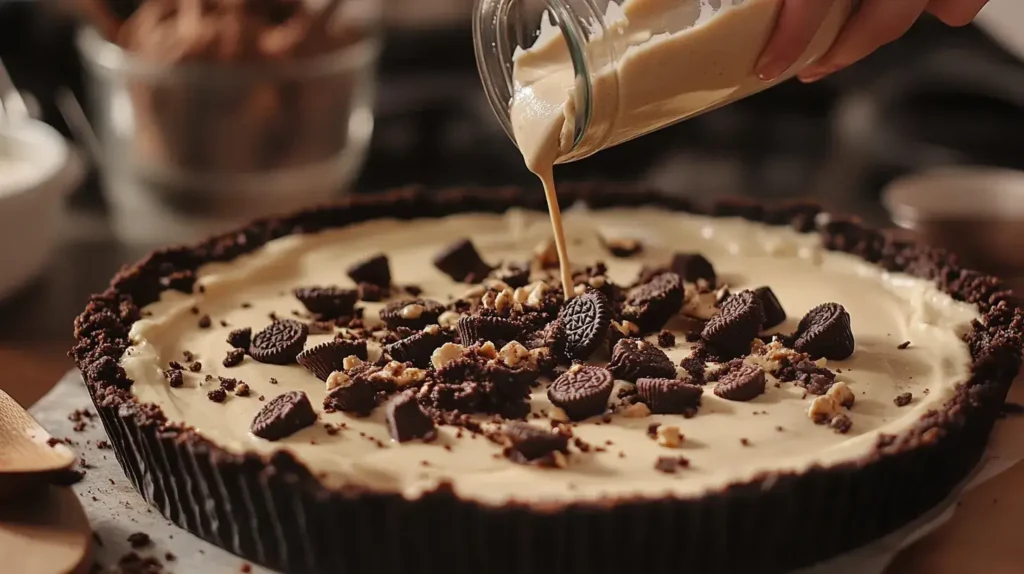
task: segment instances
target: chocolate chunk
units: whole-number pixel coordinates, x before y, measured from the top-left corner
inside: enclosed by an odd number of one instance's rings
[[[269,401],[256,415],[251,425],[251,434],[269,441],[276,441],[289,436],[306,427],[313,425],[316,421],[316,415],[306,394],[301,391],[290,391],[277,396]]]
[[[911,392],[906,392],[897,396],[894,400],[894,404],[898,407],[903,407],[909,405],[912,401],[913,397]]]
[[[601,367],[580,365],[575,365],[560,376],[549,386],[547,394],[550,401],[555,405],[563,409],[572,420],[580,420],[603,413],[614,386],[614,379],[611,372]]]
[[[752,340],[756,338],[764,321],[764,312],[759,298],[752,291],[746,290],[730,296],[722,305],[718,314],[711,318],[705,326],[701,334],[703,340],[712,351],[726,358],[738,357],[749,353]]]
[[[222,362],[224,367],[228,368],[236,366],[244,360],[245,351],[241,349],[235,348],[227,351],[226,355]]]
[[[617,239],[612,239],[604,240],[604,245],[612,255],[618,258],[627,258],[637,254],[643,251],[643,245],[639,240],[631,238],[621,238]]]
[[[643,402],[648,406],[652,413],[659,414],[689,414],[694,413],[701,403],[703,389],[699,386],[668,378],[639,378],[636,383],[636,388]]]
[[[617,379],[635,382],[641,378],[675,378],[676,374],[675,367],[667,355],[660,349],[654,345],[642,339],[626,338],[617,342],[613,348],[610,362],[608,367]]]
[[[826,303],[816,307],[807,313],[800,322],[795,337],[794,347],[797,351],[808,354],[814,359],[823,357],[832,360],[841,360],[853,355],[855,343],[851,325],[850,316],[843,306],[837,303]]]
[[[363,377],[356,376],[349,378],[342,384],[329,391],[323,402],[325,410],[341,411],[359,416],[368,416],[376,406],[377,387]]]
[[[667,330],[662,330],[658,335],[658,345],[663,348],[669,348],[673,347],[676,343],[676,339],[675,335],[671,332]]]
[[[383,254],[379,254],[364,261],[352,265],[347,271],[348,276],[357,284],[366,283],[385,289],[389,287],[391,283],[391,275],[388,258]]]
[[[847,434],[852,427],[853,423],[851,418],[845,414],[839,414],[832,418],[828,425],[839,434]]]
[[[905,341],[901,343],[897,346],[898,351],[899,350],[904,350],[910,347],[911,343],[910,341]]]
[[[151,537],[147,533],[141,532],[136,532],[129,535],[127,540],[132,548],[137,549],[150,546],[152,543]]]
[[[462,345],[468,346],[483,341],[489,341],[499,347],[505,343],[517,338],[523,331],[523,325],[511,320],[495,316],[477,316],[467,315],[461,317],[456,324]]]
[[[672,474],[676,472],[681,468],[686,468],[690,465],[689,460],[684,457],[678,456],[660,456],[655,463],[654,468],[660,472],[668,474]]]
[[[712,264],[703,255],[696,253],[676,253],[670,265],[670,269],[684,280],[691,283],[695,283],[702,279],[712,286],[717,285],[717,280],[716,273]]]
[[[679,312],[683,305],[684,295],[683,285],[679,275],[672,273],[662,273],[641,286],[634,288],[627,298],[622,313],[623,318],[631,321],[637,324],[643,332],[651,332],[661,329],[670,318]]]
[[[415,367],[426,368],[431,365],[431,354],[438,348],[451,340],[449,335],[437,328],[433,332],[423,331],[417,332],[403,339],[385,346],[385,350],[392,359],[401,362],[411,362]]]
[[[359,300],[367,302],[377,302],[382,301],[385,295],[383,287],[370,283],[363,282],[358,284],[357,289]]]
[[[520,263],[506,263],[491,271],[490,277],[503,282],[513,289],[527,285],[529,283],[530,273],[529,265]]]
[[[397,395],[388,401],[385,406],[386,418],[391,438],[398,442],[406,442],[417,439],[431,440],[436,437],[435,423],[423,410],[417,401],[415,391],[410,390]]]
[[[506,455],[515,462],[523,464],[540,461],[556,452],[568,454],[569,437],[555,429],[543,428],[523,422],[512,422],[506,424],[503,429],[503,433],[510,445]]]
[[[766,384],[766,379],[764,370],[758,366],[743,364],[726,372],[720,376],[717,384],[713,390],[716,395],[727,400],[744,402],[752,400],[765,392]]]
[[[570,300],[563,307],[560,314],[560,320],[564,330],[565,338],[564,352],[568,358],[585,361],[602,345],[608,333],[612,318],[612,309],[606,297],[598,291],[588,288],[585,293]]]
[[[425,299],[410,299],[390,302],[379,311],[379,317],[391,329],[402,327],[417,330],[422,329],[428,325],[437,323],[438,318],[445,310],[444,306],[436,301]]]
[[[368,358],[366,340],[355,341],[334,339],[309,348],[297,355],[297,362],[321,380],[326,381],[329,375],[335,371],[343,370],[343,360],[350,356],[355,356],[364,361]]]
[[[764,321],[760,329],[770,329],[780,324],[786,320],[787,316],[781,304],[770,287],[764,286],[754,290],[755,294],[761,303],[764,316]]]
[[[467,239],[462,239],[438,253],[433,260],[434,265],[444,273],[450,276],[453,280],[461,282],[479,282],[490,273],[491,267],[484,262],[471,241]]]
[[[353,315],[354,307],[358,297],[358,292],[353,289],[344,289],[334,286],[327,287],[306,287],[293,290],[294,295],[309,312],[322,318],[337,318]]]
[[[249,353],[255,360],[263,363],[283,365],[295,362],[297,355],[302,351],[308,335],[308,326],[298,321],[285,319],[273,322],[267,327],[253,336]]]
[[[236,349],[240,349],[244,351],[248,350],[251,344],[252,331],[250,327],[246,327],[231,331],[227,339],[227,343]]]

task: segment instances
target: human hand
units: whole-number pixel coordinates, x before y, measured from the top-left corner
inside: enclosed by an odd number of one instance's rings
[[[846,23],[835,43],[821,59],[799,73],[800,80],[806,82],[816,81],[860,60],[880,47],[901,37],[926,11],[950,26],[963,26],[969,24],[989,0],[862,0],[859,6]],[[792,66],[805,51],[830,10],[832,2],[821,0],[784,0],[775,30],[755,68],[759,77],[766,81],[776,79]]]

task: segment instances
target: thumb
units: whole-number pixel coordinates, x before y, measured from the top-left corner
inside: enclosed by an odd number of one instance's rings
[[[832,0],[784,0],[772,35],[756,65],[755,72],[764,81],[774,80],[791,68],[807,49],[832,7]]]

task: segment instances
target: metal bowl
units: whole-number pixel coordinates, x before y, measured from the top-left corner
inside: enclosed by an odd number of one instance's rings
[[[932,170],[894,180],[883,192],[883,202],[895,223],[901,227],[915,232],[923,242],[957,253],[964,262],[973,267],[1011,278],[1024,276],[1024,171],[981,167],[952,167]]]

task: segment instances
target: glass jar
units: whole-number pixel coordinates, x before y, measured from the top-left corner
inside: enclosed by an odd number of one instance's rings
[[[754,94],[796,75],[827,52],[850,14],[854,0],[826,0],[833,6],[805,53],[784,75],[770,82],[760,80],[753,69],[769,39],[784,0],[476,0],[473,25],[476,60],[487,97],[503,127],[531,163],[531,155],[549,156],[553,164],[578,160],[599,151]]]

